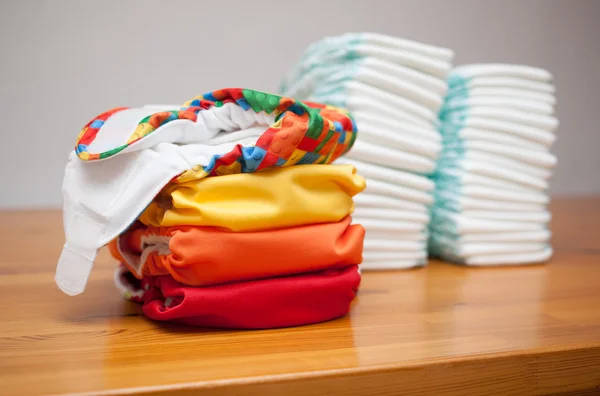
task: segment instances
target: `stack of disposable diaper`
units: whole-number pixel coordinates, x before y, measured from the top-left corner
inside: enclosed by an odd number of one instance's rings
[[[444,147],[435,176],[436,188],[430,238],[430,254],[455,262],[474,265],[520,264],[543,262],[551,257],[548,202],[548,182],[557,158],[549,151],[555,139],[554,131],[559,123],[553,115],[555,99],[551,73],[541,69],[516,65],[484,64],[458,67],[449,75],[449,91],[441,116]]]
[[[57,269],[56,282],[62,290],[71,295],[83,292],[98,248],[108,244],[113,256],[121,262],[115,275],[115,283],[126,298],[143,304],[143,313],[153,320],[177,322],[195,326],[229,328],[272,328],[316,323],[346,315],[360,283],[359,265],[362,260],[364,227],[352,223],[353,197],[365,188],[365,181],[351,165],[331,165],[333,161],[350,150],[356,137],[354,122],[345,111],[329,106],[308,104],[285,97],[250,90],[225,89],[200,96],[179,108],[172,106],[153,106],[131,109],[118,108],[98,116],[83,129],[67,167],[64,181],[66,242]]]
[[[361,133],[352,150],[338,162],[355,165],[359,173],[367,178],[367,187],[364,194],[357,197],[354,219],[366,228],[363,269],[406,268],[425,264],[427,257],[427,225],[430,219],[429,211],[433,201],[434,184],[428,177],[433,173],[441,147],[438,113],[447,90],[447,74],[451,67],[452,51],[406,40],[370,33],[350,33],[342,36],[327,38],[310,46],[282,83],[281,93],[301,99],[329,104],[349,109]]]

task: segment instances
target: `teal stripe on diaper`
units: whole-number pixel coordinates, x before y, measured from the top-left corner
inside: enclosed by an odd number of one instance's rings
[[[449,89],[456,87],[464,87],[468,85],[468,82],[472,79],[460,75],[455,73],[450,73],[447,80]]]
[[[449,117],[450,113],[453,113],[458,108],[466,108],[466,103],[464,102],[469,95],[468,84],[467,84],[469,80],[459,75],[450,75],[448,79],[449,88],[444,103],[439,112],[439,117],[443,124],[445,120]],[[458,92],[458,96],[453,95]],[[462,103],[459,102],[460,99]]]
[[[344,71],[343,75],[332,81],[328,81],[323,84],[318,81],[315,82],[315,86],[317,87],[310,96],[311,100],[340,107],[346,108],[348,95],[345,84],[350,81],[354,80],[356,75],[360,68],[362,62],[362,58],[358,58],[344,65],[345,69],[341,69],[339,65],[335,65],[321,66],[327,68],[324,70],[339,71]]]
[[[440,125],[439,130],[443,140],[443,147],[436,164],[436,169],[431,177],[435,184],[433,209],[429,226],[430,236],[428,240],[428,248],[431,255],[455,262],[462,262],[450,240],[440,236],[457,234],[456,225],[451,218],[443,214],[444,210],[450,212],[461,213],[460,202],[453,197],[459,196],[462,189],[462,179],[460,175],[453,175],[446,170],[451,169],[456,169],[456,165],[464,154],[464,149],[460,135],[460,131],[465,127],[464,123],[468,114],[466,103],[468,92],[467,80],[458,75],[452,75],[448,77],[449,91],[439,112]],[[461,100],[463,106],[457,106]],[[457,92],[457,96],[452,94]]]
[[[470,96],[469,79],[453,73],[448,78],[449,90],[439,114],[441,125],[439,129],[443,140],[443,148],[438,158],[436,169],[432,177],[435,183],[434,200],[434,208],[429,227],[430,235],[428,241],[428,248],[429,254],[452,262],[465,264],[467,260],[463,253],[460,243],[462,236],[458,229],[458,224],[453,218],[453,214],[463,214],[463,202],[465,184],[463,183],[465,171],[462,170],[462,163],[467,151],[465,147],[465,142],[461,137],[461,130],[466,127],[465,123],[469,116],[470,108],[467,103]],[[482,198],[481,203],[484,208],[490,204],[493,198]],[[540,228],[548,229],[548,224],[540,224]],[[474,198],[474,202],[478,199]]]
[[[299,61],[293,66],[292,71],[281,83],[279,89],[281,93],[285,93],[298,81],[305,75],[323,67],[339,66],[348,66],[348,64],[352,64],[354,60],[362,59],[362,56],[356,52],[356,47],[364,42],[364,34],[349,34],[347,35],[338,37],[331,39],[325,39],[311,45],[302,55]],[[335,52],[342,52],[340,56],[335,59],[333,63],[329,60],[307,64],[312,57],[316,56],[320,59],[335,56]],[[300,100],[305,98],[296,98]]]
[[[346,49],[346,51],[342,56],[336,59],[336,63],[344,63],[358,59],[363,58],[352,47],[359,43],[358,41],[352,40],[348,43],[348,47],[342,49]],[[316,53],[318,53],[322,56],[326,56],[327,53],[331,53],[337,51],[340,47],[344,47],[343,43],[339,44],[334,47],[328,46],[324,49],[321,48],[325,46],[325,44],[321,44],[320,48],[315,49],[313,52],[306,54],[303,58],[299,63],[301,65],[308,59]],[[323,63],[316,63],[312,65],[305,69],[305,73],[315,69],[323,66]]]

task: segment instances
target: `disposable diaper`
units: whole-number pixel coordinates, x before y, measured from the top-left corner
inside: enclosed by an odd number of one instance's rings
[[[450,84],[453,84],[453,78],[469,79],[479,77],[511,77],[531,80],[541,82],[548,82],[552,80],[552,74],[546,70],[530,66],[507,64],[470,64],[468,65],[460,66],[453,69],[449,78]]]

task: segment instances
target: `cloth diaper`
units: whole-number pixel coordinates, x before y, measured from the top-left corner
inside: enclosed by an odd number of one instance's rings
[[[220,228],[184,226],[174,227],[135,226],[109,244],[113,256],[121,261],[136,277],[169,275],[182,284],[193,286],[205,286],[224,283],[289,275],[360,264],[362,260],[362,250],[365,231],[361,225],[350,225],[351,217],[346,217],[341,222],[309,225],[275,230],[252,232],[231,232]]]
[[[365,181],[351,165],[305,165],[271,170],[250,174],[235,174],[224,177],[215,177],[168,184],[140,216],[139,220],[144,224],[159,227],[186,225],[222,227],[235,232],[265,230],[328,222],[336,222],[341,220],[352,212],[354,208],[352,197],[365,189]]]
[[[146,316],[155,321],[166,321],[201,327],[242,329],[262,329],[306,325],[330,320],[346,315],[355,296],[360,283],[360,275],[356,264],[340,269],[331,269],[323,271],[283,277],[231,283],[206,287],[196,287],[183,285],[170,276],[145,277],[140,281],[134,277],[123,267],[119,267],[115,275],[115,283],[124,296],[130,300],[143,303],[143,311]]]
[[[70,295],[80,294],[84,289],[98,249],[116,237],[132,223],[165,185],[174,178],[186,180],[236,173],[249,173],[268,168],[315,163],[330,163],[350,149],[356,137],[355,123],[347,113],[331,106],[307,104],[285,97],[244,89],[225,89],[203,95],[181,106],[153,106],[134,109],[118,108],[99,115],[87,124],[81,132],[66,168],[63,186],[64,204],[64,219],[66,242],[57,266],[56,281],[61,290]]]

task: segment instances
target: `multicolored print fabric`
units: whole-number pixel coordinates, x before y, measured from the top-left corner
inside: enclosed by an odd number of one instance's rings
[[[177,177],[174,181],[181,182],[205,177],[238,173],[249,173],[269,168],[305,164],[325,164],[330,163],[350,150],[356,138],[356,124],[348,112],[342,109],[317,103],[297,101],[291,98],[247,89],[229,88],[208,93],[188,101],[178,110],[158,112],[142,119],[126,144],[101,153],[89,153],[88,148],[104,124],[113,114],[128,108],[117,108],[101,114],[88,123],[80,133],[74,149],[81,160],[90,161],[105,159],[115,155],[169,122],[184,119],[196,122],[199,112],[222,106],[227,103],[233,103],[247,110],[275,115],[275,122],[258,139],[255,146],[245,147],[238,144],[229,152],[214,156],[208,165],[195,167]]]

